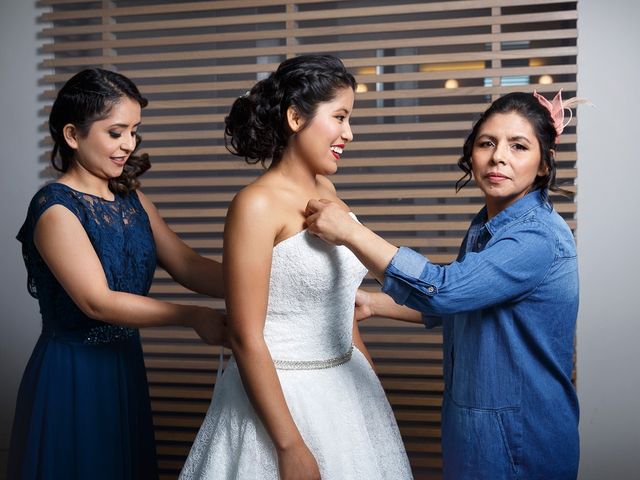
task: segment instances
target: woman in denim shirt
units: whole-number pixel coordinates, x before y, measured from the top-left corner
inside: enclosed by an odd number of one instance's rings
[[[513,93],[496,100],[478,120],[464,145],[459,165],[465,173],[460,189],[473,177],[484,194],[486,204],[471,223],[456,261],[446,266],[435,265],[411,249],[391,245],[326,200],[312,200],[307,207],[308,229],[327,241],[348,246],[383,285],[383,293],[361,292],[357,300],[360,317],[378,315],[443,327],[445,390],[442,411],[442,440],[444,479],[576,479],[579,458],[578,403],[571,379],[578,300],[578,276],[575,243],[569,227],[548,202],[548,190],[565,193],[555,185],[555,145],[563,127],[563,103],[558,93],[553,104],[536,94]]]

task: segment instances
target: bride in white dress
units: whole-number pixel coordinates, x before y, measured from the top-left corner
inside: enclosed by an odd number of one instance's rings
[[[235,196],[226,219],[224,249],[225,290],[230,338],[233,356],[215,387],[212,402],[179,478],[184,479],[249,479],[399,480],[412,478],[410,467],[392,410],[374,370],[354,320],[355,294],[367,270],[346,247],[330,245],[304,230],[304,210],[309,198],[329,198],[348,208],[337,198],[335,188],[325,176],[335,172],[344,148],[352,138],[349,120],[353,105],[355,81],[338,58],[328,56],[302,56],[285,61],[267,78],[257,83],[250,92],[236,100],[226,121],[225,135],[231,152],[255,163],[270,161],[269,170]]]

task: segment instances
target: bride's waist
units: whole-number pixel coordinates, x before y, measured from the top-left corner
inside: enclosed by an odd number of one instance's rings
[[[285,358],[279,358],[273,357],[273,362],[276,369],[281,370],[314,370],[332,368],[343,364],[349,361],[351,358],[354,346],[350,345],[344,352],[330,357],[312,359],[310,358],[299,359]]]
[[[276,367],[284,369],[298,369],[293,367],[297,365],[306,365],[310,367],[317,365],[313,368],[328,368],[322,365],[332,365],[337,361],[348,359],[352,348],[352,338],[350,334],[345,335],[340,338],[315,338],[311,337],[299,338],[278,338],[276,339],[265,337],[266,343]]]

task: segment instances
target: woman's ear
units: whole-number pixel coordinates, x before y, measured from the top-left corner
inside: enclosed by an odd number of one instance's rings
[[[66,124],[63,128],[63,136],[66,142],[70,148],[74,149],[74,150],[78,148],[78,138],[79,134],[76,128],[73,124]]]
[[[297,110],[293,106],[289,106],[286,113],[287,115],[287,123],[292,132],[297,133],[302,127],[304,123],[303,119],[299,114]]]
[[[549,173],[549,167],[545,162],[541,160],[538,172],[538,176],[547,176]],[[549,152],[549,154],[552,160],[555,160],[555,150],[551,149]]]

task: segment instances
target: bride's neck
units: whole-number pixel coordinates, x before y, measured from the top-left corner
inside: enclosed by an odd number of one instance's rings
[[[279,177],[288,184],[301,192],[306,192],[309,196],[313,196],[317,191],[318,185],[316,173],[300,162],[291,161],[287,161],[283,158],[279,163],[269,169],[272,175]]]

